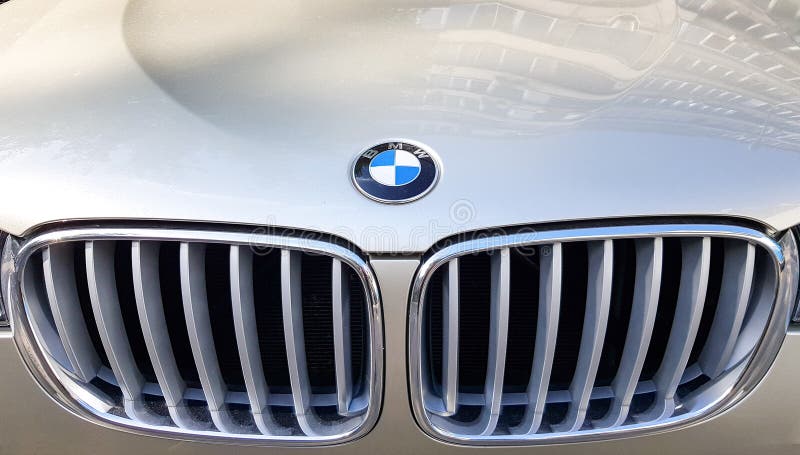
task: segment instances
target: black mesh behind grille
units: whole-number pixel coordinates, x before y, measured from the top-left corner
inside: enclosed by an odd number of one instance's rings
[[[217,358],[223,378],[228,388],[233,391],[245,391],[242,368],[239,356],[233,319],[231,296],[230,265],[230,246],[221,244],[211,244],[206,247],[205,263],[206,285],[209,315],[212,322],[211,326]]]
[[[426,334],[426,338],[430,340],[428,347],[429,362],[431,370],[431,379],[435,387],[440,387],[442,378],[443,344],[443,278],[444,268],[436,271],[431,280],[428,286],[427,293],[427,300],[432,303],[427,308],[428,314],[426,319],[430,322],[425,326]]]
[[[533,250],[512,250],[510,259],[511,265],[508,340],[506,356],[507,369],[504,378],[504,390],[521,392],[525,390],[530,378],[537,327],[539,304],[539,259],[542,249]]]
[[[586,242],[563,243],[563,262],[570,265],[563,268],[562,277],[562,297],[560,309],[558,331],[550,383],[550,390],[564,390],[568,389],[574,373],[579,352],[582,333],[587,294],[588,266],[588,260]]]
[[[330,393],[335,391],[335,374],[333,328],[332,293],[332,259],[326,256],[308,255],[303,258],[302,266],[302,289],[303,323],[305,334],[305,344],[307,364],[312,390],[321,393]]]
[[[365,304],[364,290],[359,278],[355,274],[352,270],[348,270],[349,281],[350,301],[351,358],[352,376],[355,380],[354,389],[354,394],[359,395],[363,390],[366,385],[364,380],[367,374],[365,367],[367,363],[367,348],[369,343],[368,334],[368,328],[366,322],[368,317],[366,313],[368,309]]]
[[[281,300],[280,263],[281,252],[277,250],[273,250],[263,255],[253,255],[253,281],[256,319],[262,364],[267,383],[272,393],[291,393],[285,342],[283,327],[283,320]]]
[[[459,391],[463,392],[482,393],[485,382],[489,339],[490,309],[490,256],[483,254],[462,257],[459,262],[460,303],[459,316],[459,333],[464,335],[459,337],[458,363],[459,367]]]

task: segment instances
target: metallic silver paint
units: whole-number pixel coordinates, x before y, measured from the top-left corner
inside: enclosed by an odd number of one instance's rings
[[[521,1],[488,2],[399,0],[326,2],[318,0],[228,1],[223,11],[217,2],[180,0],[16,0],[3,4],[0,59],[0,179],[13,194],[3,194],[0,228],[19,235],[42,223],[73,219],[187,220],[291,227],[335,233],[368,252],[420,252],[447,235],[490,227],[631,216],[718,215],[754,219],[780,231],[800,222],[800,125],[800,90],[794,2],[787,0],[759,3],[717,2],[705,9],[697,0],[649,0],[633,2]],[[384,137],[410,137],[434,148],[448,168],[436,190],[410,206],[379,206],[364,198],[350,185],[348,163],[357,150]],[[463,199],[474,208],[468,219],[453,219],[450,208]],[[531,72],[516,71],[534,56],[540,58]],[[759,25],[750,31],[735,28],[743,21]],[[648,43],[643,49],[629,48],[641,38]]]

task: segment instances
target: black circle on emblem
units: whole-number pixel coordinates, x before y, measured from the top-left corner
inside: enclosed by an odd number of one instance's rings
[[[403,140],[389,140],[368,148],[360,153],[353,164],[352,180],[355,186],[362,194],[378,202],[394,204],[410,202],[422,197],[432,190],[438,180],[440,172],[438,158],[430,148],[419,143]]]

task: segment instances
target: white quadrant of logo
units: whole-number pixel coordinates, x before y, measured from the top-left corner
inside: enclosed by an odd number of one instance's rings
[[[371,160],[369,170],[371,177],[377,182],[387,186],[402,186],[413,182],[419,175],[421,166],[418,158],[411,153],[403,150],[387,150],[377,155]]]

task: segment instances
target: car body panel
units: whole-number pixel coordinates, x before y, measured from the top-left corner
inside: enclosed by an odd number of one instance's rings
[[[704,17],[693,2],[650,1],[594,6],[567,2],[533,5],[528,2],[485,3],[390,1],[226,3],[222,25],[219,4],[178,1],[63,1],[51,6],[37,0],[4,4],[0,17],[22,17],[9,25],[0,80],[0,179],[9,192],[0,209],[0,228],[19,236],[44,223],[72,219],[184,220],[278,226],[334,233],[368,252],[420,252],[449,234],[492,227],[599,218],[674,215],[720,215],[753,219],[779,231],[800,222],[800,103],[800,66],[788,26],[752,5],[748,13],[763,18],[762,33],[773,30],[778,36],[765,40],[729,31],[728,43],[743,47],[714,48],[723,32],[715,10]],[[444,171],[438,186],[424,199],[402,206],[381,205],[358,194],[348,178],[352,161],[360,151],[390,136],[426,143],[441,156]],[[550,20],[551,35],[527,36],[525,23]],[[518,67],[538,58],[527,73]],[[721,73],[706,62],[729,69]]]
[[[381,288],[386,359],[383,407],[376,427],[360,440],[323,449],[330,454],[457,454],[470,450],[429,437],[417,426],[410,407],[406,364],[408,292],[421,255],[439,240],[461,232],[579,220],[646,217],[720,217],[758,222],[764,229],[782,231],[800,223],[800,8],[794,0],[717,1],[687,0],[587,1],[276,0],[272,2],[160,0],[12,0],[0,6],[0,183],[0,230],[25,238],[42,225],[81,220],[138,220],[149,223],[184,221],[251,227],[257,234],[274,227],[335,234],[369,255]],[[800,331],[792,326],[769,373],[755,390],[734,407],[712,419],[675,431],[599,442],[491,449],[496,453],[557,455],[668,452],[687,454],[786,454],[800,451],[800,399],[797,388]],[[88,423],[63,409],[39,389],[23,363],[7,328],[0,328],[0,453],[236,453],[310,454],[321,449],[238,447],[137,435]],[[385,205],[365,198],[350,184],[351,164],[359,152],[390,137],[426,143],[444,164],[438,186],[422,199],[403,205]]]

